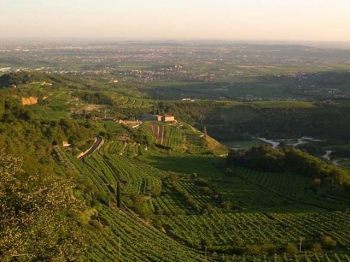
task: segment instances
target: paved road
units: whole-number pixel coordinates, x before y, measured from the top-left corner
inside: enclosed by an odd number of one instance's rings
[[[103,141],[102,137],[97,136],[96,139],[96,140],[92,147],[84,154],[78,158],[79,160],[83,161],[85,157],[89,156],[90,155],[98,149],[101,144],[102,146]]]

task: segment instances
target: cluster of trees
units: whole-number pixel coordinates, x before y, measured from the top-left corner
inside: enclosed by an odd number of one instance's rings
[[[319,137],[323,139],[327,139],[330,143],[348,142],[350,139],[348,135],[350,131],[350,108],[333,105],[320,105],[314,108],[258,108],[246,105],[242,105],[229,108],[219,107],[206,113],[203,123],[207,128],[208,134],[220,141],[229,141],[241,139],[248,139],[254,136],[260,136],[270,138],[298,138],[304,136]]]
[[[115,103],[113,99],[108,95],[101,92],[76,92],[75,91],[74,96],[79,98],[86,102],[86,103],[95,104],[101,104],[113,106]]]
[[[17,86],[18,85],[30,83],[35,81],[39,81],[41,78],[42,77],[38,74],[36,73],[30,73],[30,74],[26,72],[17,72],[19,73],[15,73],[5,74],[1,76],[0,77],[0,87],[9,87],[13,85]]]
[[[36,116],[27,108],[23,107],[17,99],[10,98],[5,100],[4,96],[0,101],[0,121],[6,123],[11,123],[19,119],[20,120],[28,121],[36,118]]]
[[[10,123],[6,122],[0,122],[0,142],[5,152],[15,154],[23,157],[24,161],[24,167],[26,171],[32,174],[46,172],[54,170],[54,162],[51,156],[52,150],[52,146],[57,144],[62,145],[62,141],[67,141],[72,145],[73,149],[84,149],[86,142],[93,138],[93,130],[86,127],[82,124],[78,124],[72,120],[67,119],[63,119],[59,121],[40,121],[39,119],[27,121],[14,118]]]
[[[63,140],[67,140],[73,147],[78,147],[83,145],[86,141],[94,136],[93,132],[93,128],[90,123],[86,122],[87,123],[80,123],[71,119],[67,118],[63,118],[58,121],[51,121],[45,122],[43,121],[41,122],[43,127],[42,130],[46,137],[54,144],[62,144]]]
[[[342,169],[333,165],[329,164],[322,160],[298,149],[292,148],[288,148],[274,149],[267,145],[260,145],[260,146],[252,148],[248,150],[231,150],[227,157],[227,166],[237,165],[261,171],[276,172],[295,172],[312,178],[316,181],[325,185],[334,187],[337,186],[349,190],[350,181],[348,173]]]
[[[0,155],[0,251],[0,261],[50,261],[53,259],[56,261],[73,261],[78,260],[84,257],[85,247],[85,242],[77,221],[76,217],[85,207],[84,203],[74,196],[73,189],[74,185],[70,181],[51,174],[39,175],[29,175],[22,170],[22,160],[12,155],[6,154],[2,151]]]

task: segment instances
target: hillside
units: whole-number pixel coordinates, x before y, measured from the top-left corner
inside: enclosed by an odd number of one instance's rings
[[[3,88],[0,103],[0,141],[4,148],[0,156],[0,170],[3,175],[0,181],[0,223],[2,230],[0,244],[0,261],[68,261],[305,261],[350,261],[350,255],[350,221],[348,182],[349,175],[346,170],[296,149],[272,149],[264,147],[246,151],[230,151],[210,136],[209,128],[202,128],[203,132],[183,120],[182,114],[197,106],[187,103],[182,113],[176,114],[177,105],[172,102],[157,102],[116,92],[119,88],[97,84],[89,87],[83,79],[70,80],[51,76],[51,86],[25,82],[14,88]],[[174,114],[175,121],[166,122],[149,120],[138,121],[137,116],[143,114],[157,114]],[[38,104],[22,105],[22,98],[35,96],[39,98]],[[99,143],[95,150],[81,159],[77,157],[95,144]],[[217,102],[207,102],[219,111]],[[287,153],[294,156],[299,162],[292,162]],[[222,104],[221,110],[226,110],[229,104]],[[239,107],[241,103],[231,102]]]

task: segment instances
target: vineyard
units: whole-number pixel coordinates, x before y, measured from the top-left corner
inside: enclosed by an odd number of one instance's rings
[[[236,167],[233,172],[240,177],[256,185],[287,198],[292,201],[299,202],[313,206],[331,210],[339,210],[348,208],[350,205],[350,201],[346,201],[345,199],[339,199],[336,197],[331,195],[327,195],[320,189],[316,189],[312,187],[312,181],[311,179],[301,175],[293,173],[283,174],[276,173],[258,172],[240,167]]]
[[[134,98],[126,96],[120,95],[116,95],[115,93],[111,96],[115,103],[121,107],[127,108],[128,107],[140,108],[144,107],[148,107],[152,104],[151,103],[150,101],[146,99],[142,99]]]
[[[217,156],[197,154],[186,155],[181,149],[191,133],[195,136],[196,130],[178,128],[167,124],[153,123],[140,126],[140,131],[151,137],[154,144],[162,143],[165,149],[134,142],[129,136],[106,141],[100,150],[80,161],[75,156],[59,147],[54,148],[57,161],[91,183],[91,189],[95,192],[92,198],[100,199],[85,218],[85,229],[90,240],[88,255],[90,261],[181,261],[265,261],[350,261],[349,251],[350,214],[347,200],[335,197],[325,200],[325,192],[312,190],[311,179],[297,174],[282,174],[253,171],[245,168],[233,167],[224,173],[216,167]],[[116,183],[120,183],[124,201],[122,209],[116,209]],[[288,245],[298,248],[301,244],[301,252],[289,253]],[[333,247],[328,246],[321,241],[328,238],[337,244]],[[192,145],[201,137],[199,133],[197,137],[190,141]],[[109,129],[119,131],[111,123]],[[176,149],[169,154],[169,146]],[[141,204],[142,210],[134,208]],[[202,151],[206,148],[202,145]]]
[[[18,234],[8,234],[7,239],[1,237],[0,244],[7,246],[7,255],[1,245],[0,260],[9,261],[50,261],[31,252],[42,247],[33,245],[37,239],[44,241],[40,230],[31,236],[26,245],[19,243],[16,252],[12,252],[13,245],[7,245],[7,240],[13,237],[20,239],[27,223],[17,227],[17,214],[30,213],[46,221],[45,215],[31,199],[50,191],[53,184],[46,182],[46,174],[52,174],[52,181],[68,183],[63,192],[58,186],[52,197],[61,202],[53,212],[58,226],[64,220],[74,228],[66,233],[59,231],[52,245],[69,247],[62,257],[69,253],[70,248],[78,250],[83,258],[69,261],[213,261],[217,262],[238,261],[350,262],[350,183],[349,170],[344,166],[335,167],[334,162],[322,160],[321,154],[309,155],[307,146],[302,150],[291,148],[286,144],[275,150],[268,146],[257,147],[252,150],[229,150],[207,134],[207,126],[209,133],[239,139],[246,138],[245,130],[271,130],[278,118],[283,124],[287,113],[299,113],[291,116],[289,124],[303,133],[305,125],[293,125],[294,118],[308,124],[301,113],[323,107],[309,102],[230,102],[226,101],[170,102],[148,100],[140,91],[144,86],[135,83],[135,90],[122,82],[110,84],[108,77],[93,81],[85,82],[73,77],[73,82],[67,78],[45,78],[45,86],[36,81],[8,90],[1,103],[1,137],[4,162],[0,162],[0,168],[7,165],[6,155],[17,154],[23,159],[23,173],[5,174],[1,199],[2,211],[8,212],[7,204],[14,200],[13,212],[3,216],[0,222],[9,224],[8,229],[18,228]],[[332,133],[342,125],[324,125],[323,112],[328,112],[327,124],[337,114],[336,105],[329,105],[314,114],[320,127],[332,126]],[[331,157],[349,154],[347,146],[322,146],[325,140],[309,147],[316,152],[333,151]],[[138,116],[147,115],[154,121],[154,113],[176,115],[176,120],[169,122],[151,121]],[[70,201],[61,201],[61,191]],[[20,199],[28,199],[28,205],[23,205]],[[231,111],[233,104],[238,105],[235,111]],[[44,230],[51,229],[46,223]],[[5,100],[6,96],[14,100]],[[349,135],[344,131],[345,139]]]
[[[204,239],[214,247],[219,247],[234,246],[238,238],[246,245],[255,245],[270,244],[282,248],[289,243],[298,243],[300,237],[304,237],[304,241],[313,241],[317,242],[321,240],[322,236],[330,236],[337,241],[339,246],[348,248],[350,240],[347,233],[350,229],[350,211],[336,212],[318,213],[239,213],[192,216],[163,217],[163,222],[165,226],[170,233],[185,242],[190,244],[194,247],[200,246],[200,241]]]
[[[152,136],[154,142],[159,145],[164,146],[172,150],[179,152],[187,152],[195,154],[205,153],[209,150],[208,145],[209,144],[208,139],[203,133],[188,125],[184,123],[165,124],[158,122],[148,122],[150,123],[145,123],[145,127],[142,129],[147,133]],[[219,146],[218,145],[214,145],[214,148]]]
[[[94,154],[88,157],[82,162],[70,154],[63,151],[58,148],[56,150],[61,163],[72,169],[90,181],[98,194],[104,199],[102,203],[95,207],[95,211],[89,219],[87,230],[90,241],[90,248],[88,254],[89,261],[114,261],[119,259],[123,261],[176,261],[181,258],[187,261],[201,261],[201,255],[195,250],[188,249],[173,240],[140,219],[135,213],[131,212],[127,209],[124,211],[116,209],[113,203],[114,199],[114,188],[117,181],[123,182],[123,194],[154,194],[161,188],[161,180],[166,174],[147,165],[138,164],[132,159],[111,154],[102,156],[98,154]]]
[[[99,217],[89,222],[91,227],[95,227],[90,231],[89,235],[92,246],[88,257],[90,261],[115,261],[119,259],[119,261],[177,261],[181,259],[188,261],[202,261],[200,254],[192,250],[184,248],[175,241],[165,236],[158,231],[144,223],[136,217],[126,212],[123,212],[103,205],[99,211]]]

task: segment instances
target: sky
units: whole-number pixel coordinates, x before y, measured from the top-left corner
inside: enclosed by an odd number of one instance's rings
[[[0,5],[0,38],[81,38],[104,39],[139,40],[254,40],[261,41],[350,41],[350,0],[199,0],[36,0],[4,0]]]

